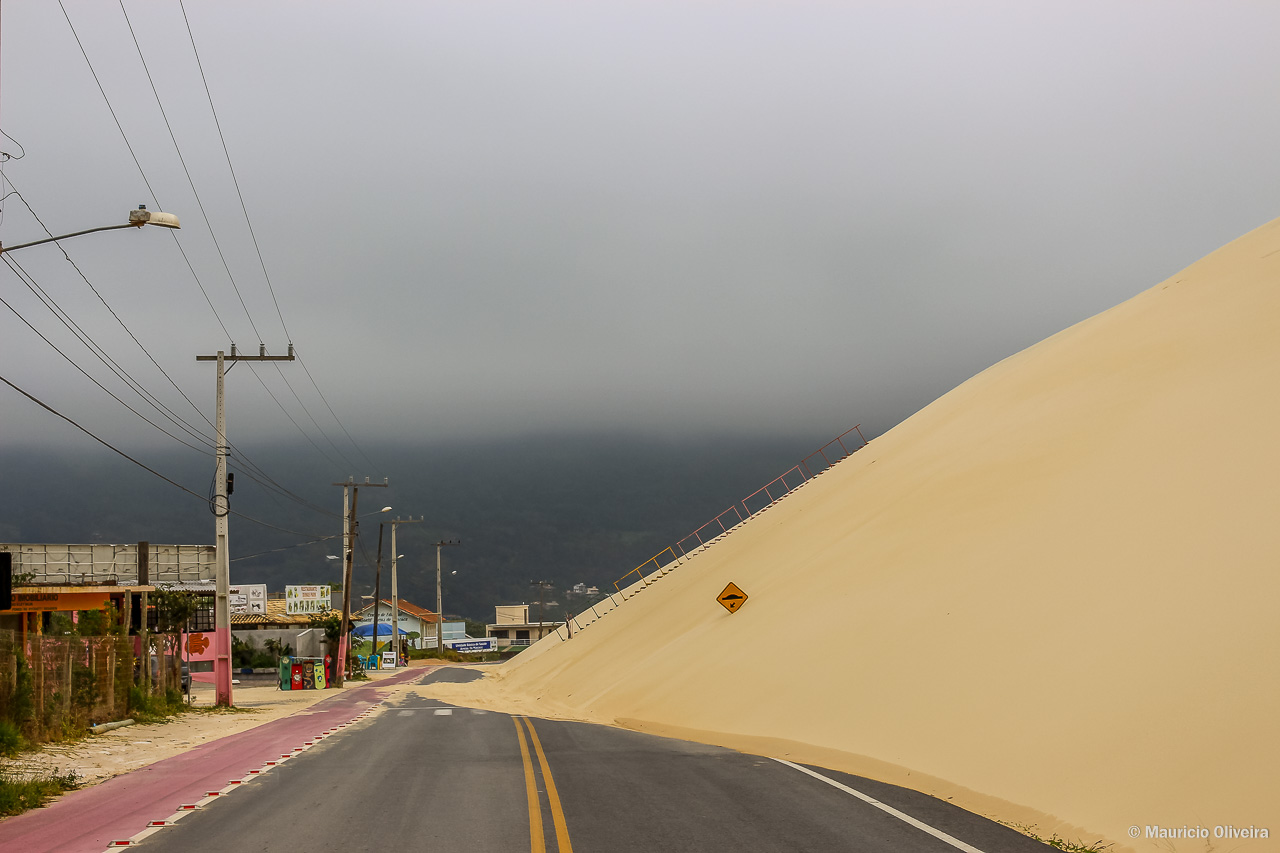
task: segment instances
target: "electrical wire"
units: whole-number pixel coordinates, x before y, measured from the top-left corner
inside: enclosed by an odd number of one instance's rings
[[[62,0],[57,0],[60,6],[78,46],[101,93],[126,145],[150,194],[151,200],[158,209],[164,209],[159,203],[134,150],[114,110],[99,78],[78,35]]]
[[[263,337],[259,331],[233,275],[196,187],[162,103],[131,22],[125,9],[123,0],[118,0],[123,15],[167,130],[196,202],[214,243],[215,248],[234,291],[259,342],[263,341]]]
[[[230,562],[235,562],[263,556],[269,554],[285,551],[334,539],[341,538],[341,533],[332,535],[290,545],[259,552],[252,554],[231,558]]]
[[[55,316],[66,326],[110,369],[146,401],[194,439],[206,445],[203,452],[213,449],[215,439],[202,433],[188,422],[181,418],[134,379],[89,336],[16,261],[5,255],[4,260]],[[60,243],[55,243],[68,261],[139,348],[212,429],[212,423],[160,365],[93,285]],[[240,470],[249,479],[264,487],[269,495],[274,488],[286,497],[308,508],[330,517],[337,517],[337,514],[317,506],[284,487],[246,456],[241,454],[246,468]],[[157,426],[130,407],[90,376],[6,302],[5,306],[64,358],[110,395],[152,426]],[[24,205],[49,236],[54,236],[15,186],[11,194],[17,194]],[[165,430],[161,431],[197,451],[202,449],[188,444]]]
[[[102,304],[148,359],[172,386],[192,408],[213,429],[212,423],[157,361],[92,283],[60,243],[54,242],[63,256]],[[138,390],[147,400],[162,408],[192,431],[200,431],[180,417],[149,392]],[[29,212],[49,237],[54,235],[15,186],[12,193],[17,195]],[[212,445],[214,440],[213,436],[200,433],[200,440]],[[141,390],[141,384],[134,382]]]
[[[98,86],[99,91],[103,98],[114,120],[124,142],[129,151],[132,156],[139,173],[151,194],[151,198],[157,207],[161,207],[156,195],[137,156],[119,119],[107,95],[99,77],[78,35],[66,9],[61,0],[58,1],[65,17],[74,37],[89,68],[90,72]],[[178,238],[176,233],[172,233],[171,235],[177,247],[203,296],[208,304],[216,319],[223,331],[229,339],[232,337],[224,322],[218,312],[201,280],[184,248]],[[279,484],[259,468],[259,472],[263,479],[273,484],[290,498],[302,504],[317,510],[327,515],[332,514],[325,510],[321,510],[313,504],[311,504],[301,497],[288,492],[289,491]],[[176,141],[173,137],[173,133],[168,121],[167,117],[164,113],[162,105],[161,105],[161,112],[166,124],[166,127],[169,127],[171,138],[174,142],[175,148],[178,152],[179,158],[182,162],[184,170],[186,172],[186,166],[185,159],[182,158],[181,152],[178,148]],[[245,308],[246,316],[249,320],[250,324],[254,329],[255,333],[257,333],[257,328],[251,315],[250,315],[242,297],[240,297],[241,305]],[[134,36],[135,47],[137,47],[139,51],[139,55],[143,62],[144,69],[146,72],[149,80],[151,80],[151,74],[147,68],[135,35]],[[249,478],[253,479],[265,488],[269,488],[266,484],[254,477]],[[254,465],[243,453],[241,456],[248,465]],[[232,284],[236,291],[238,297],[240,296],[239,289],[235,285],[234,278],[232,278]],[[202,214],[205,212],[197,193],[197,202],[200,206]],[[159,103],[159,99],[154,86],[154,81],[152,81],[152,86],[153,94],[156,94],[158,105]],[[125,15],[131,34],[133,34],[132,24],[128,22],[127,12]],[[214,235],[211,226],[210,228],[211,236],[214,236],[215,245],[217,245],[216,235]],[[267,390],[268,394],[274,398],[274,394],[268,387]],[[211,423],[208,418],[201,413],[201,415],[207,423]],[[187,173],[188,181],[191,182],[191,177],[189,171]],[[220,256],[222,255],[221,248],[219,245],[218,250]],[[223,261],[225,268],[227,265],[224,257]],[[195,188],[192,181],[192,188],[194,194]],[[227,270],[229,278],[231,275],[229,269]],[[206,225],[209,225],[208,220],[206,215]],[[91,290],[93,289],[97,292],[90,283]],[[194,408],[199,412],[198,406]],[[124,11],[122,3],[122,12]],[[25,205],[26,204],[25,199],[23,199]],[[101,299],[100,293],[98,294],[100,299]],[[110,310],[110,306],[106,307]],[[181,389],[177,390],[181,393]],[[39,221],[38,216],[36,221]],[[32,211],[33,215],[34,217],[34,211]],[[87,278],[86,279],[86,283],[88,283]],[[301,431],[300,427],[297,428]],[[258,466],[252,466],[256,468]],[[82,272],[81,275],[84,277]],[[69,256],[68,259],[70,261]],[[78,267],[77,270],[79,272]],[[139,345],[141,347],[140,342]],[[279,404],[278,399],[277,402]]]
[[[184,486],[131,456],[98,436],[71,418],[48,405],[3,376],[0,376],[0,381],[7,385],[42,408],[66,422],[108,449],[171,485],[203,502],[207,498]],[[230,511],[231,515],[257,525],[298,536],[308,536],[320,539],[333,537],[322,537],[314,533],[297,531],[275,525],[237,511]]]
[[[210,109],[233,183],[240,203],[265,280],[287,339],[292,343],[293,339],[285,321],[244,199],[215,107],[183,0],[179,0],[179,4]],[[375,470],[380,470],[354,439],[338,417],[296,349],[295,355],[316,392],[341,430],[367,464]],[[328,441],[330,439],[308,411],[308,416]],[[330,443],[337,450],[331,439]]]
[[[41,332],[6,300],[0,297],[0,302],[48,345],[94,384],[139,418],[166,435],[191,449],[207,454],[212,448],[211,446],[197,447],[170,432],[135,409],[91,375]],[[0,255],[6,265],[39,297],[42,292],[37,286],[32,286],[33,280],[28,282],[29,274],[7,255]],[[75,333],[75,329],[80,328],[54,311],[56,317]],[[111,368],[109,361],[90,348],[92,352]],[[195,435],[196,440],[201,440],[201,436]]]
[[[169,130],[170,135],[180,160],[187,175],[188,181],[191,185],[192,190],[196,195],[196,199],[202,214],[205,218],[206,226],[210,226],[210,233],[214,240],[215,244],[218,248],[218,253],[223,260],[223,264],[240,301],[251,326],[261,341],[261,336],[244,300],[234,279],[230,272],[229,268],[212,228],[209,222],[202,203],[200,200],[184,158],[183,158],[175,137],[172,128],[164,111],[154,84],[152,76],[147,66],[135,33],[131,23],[128,19],[127,13],[121,1],[121,9],[123,13],[137,49],[145,71],[151,84],[153,94],[156,98],[166,125]],[[114,120],[124,142],[132,157],[140,175],[150,194],[151,200],[158,207],[162,207],[154,190],[150,183],[134,149],[107,95],[100,79],[92,63],[69,15],[62,0],[58,1],[70,29],[78,45],[99,90]],[[232,337],[224,322],[218,313],[207,291],[196,272],[192,263],[176,233],[171,235],[188,268],[191,273],[221,328],[228,338]],[[314,378],[303,363],[304,370],[318,393],[333,417],[347,437],[371,466],[377,468],[359,446],[337,417],[331,406],[320,391],[319,387]],[[271,292],[272,298],[276,305],[283,327],[288,335],[287,328],[284,323],[282,314],[279,310],[278,301],[268,278],[268,286]],[[298,430],[315,446],[319,449],[315,443],[301,426],[290,416],[290,419]],[[270,396],[275,399],[278,405],[284,410],[284,406],[265,383],[263,383],[265,389]],[[308,416],[320,431],[324,434],[323,430],[308,411]],[[212,100],[208,88],[206,79],[205,83],[206,93],[210,98],[210,104],[212,110]],[[189,21],[186,17],[185,8],[183,10],[184,18],[187,22],[189,36],[191,36]],[[306,504],[307,502],[294,494],[291,498]],[[225,143],[225,139],[223,139],[224,151],[229,159],[229,153],[226,148]],[[267,485],[256,478],[250,477],[265,487]],[[202,65],[200,68],[202,80],[204,77]],[[255,248],[258,246],[257,242],[256,235],[254,235]],[[336,448],[326,434],[325,438]],[[290,390],[298,397],[297,393],[290,386]],[[268,477],[264,477],[274,484],[275,481]],[[239,193],[238,180],[236,184],[238,195]],[[194,42],[194,38],[192,37],[193,50],[195,49]],[[220,139],[221,137],[221,129],[219,124]],[[250,228],[252,233],[252,225],[249,221]],[[320,510],[326,514],[331,514],[326,511]],[[331,465],[334,461],[329,458]],[[275,484],[277,487],[282,488],[279,484]],[[241,194],[241,200],[243,206],[243,198]],[[247,208],[246,211],[246,221],[248,221],[247,216]],[[207,422],[208,418],[202,415]],[[198,54],[197,56],[197,63],[199,64]],[[261,262],[261,255],[259,250],[259,256]],[[264,276],[265,274],[265,264],[263,264],[264,268]],[[216,120],[216,111],[215,113],[215,122]],[[321,454],[327,457],[327,454]]]

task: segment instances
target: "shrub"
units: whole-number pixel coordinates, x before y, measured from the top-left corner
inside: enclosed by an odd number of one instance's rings
[[[24,749],[26,743],[17,724],[8,720],[0,720],[0,756],[13,757]]]
[[[53,774],[45,776],[15,777],[0,772],[0,816],[15,815],[32,808],[41,806],[54,797],[64,792],[78,787],[79,782],[74,771],[66,774]]]

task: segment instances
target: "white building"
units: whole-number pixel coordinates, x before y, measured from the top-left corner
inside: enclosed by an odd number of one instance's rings
[[[530,604],[496,606],[495,622],[487,625],[487,636],[496,639],[499,648],[530,645],[559,628],[564,623],[558,622],[530,622],[529,617]]]
[[[399,599],[398,604],[400,629],[412,648],[433,648],[435,644],[437,614],[403,599]],[[351,616],[351,624],[355,627],[372,624],[374,616],[374,605],[371,603]],[[378,619],[381,624],[390,625],[392,618],[392,607],[390,599],[382,599],[378,609]],[[446,623],[445,630],[454,623]],[[446,640],[450,636],[446,633]]]

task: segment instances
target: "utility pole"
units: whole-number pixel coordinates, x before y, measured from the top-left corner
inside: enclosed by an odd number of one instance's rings
[[[373,620],[372,653],[378,656],[378,638],[380,631],[380,594],[383,536],[385,523],[380,522],[376,561]]]
[[[214,664],[216,705],[228,708],[232,704],[231,639],[230,633],[228,524],[230,491],[228,487],[226,427],[224,397],[224,379],[227,361],[291,361],[295,359],[293,347],[290,342],[287,356],[271,356],[266,354],[265,346],[260,344],[259,355],[240,355],[232,343],[230,356],[221,351],[212,356],[197,356],[196,361],[217,361],[216,412],[216,448],[217,466],[212,510],[215,516],[216,595],[215,610],[215,660]]]
[[[383,484],[371,483],[367,477],[364,483],[358,484],[350,477],[347,482],[331,484],[344,487],[344,504],[343,557],[344,563],[343,586],[343,604],[339,644],[339,662],[336,675],[336,686],[343,686],[347,660],[347,647],[350,628],[350,593],[353,568],[354,540],[358,533],[358,523],[356,519],[356,509],[358,501],[358,490],[359,486],[374,487],[388,487],[389,483],[385,478]]]
[[[443,618],[442,599],[442,577],[441,548],[448,546],[458,546],[462,544],[460,540],[454,541],[441,540],[436,543],[437,551],[437,611],[436,648],[438,653],[443,657],[443,631],[442,622]]]
[[[391,573],[392,619],[394,646],[397,654],[397,663],[399,659],[399,634],[398,621],[399,617],[397,577],[397,562],[398,556],[396,540],[396,526],[401,523],[420,523],[425,519],[421,518],[416,520],[411,518],[405,519],[394,519],[388,522],[391,526]]]
[[[552,586],[551,582],[545,580],[539,581],[530,580],[530,585],[535,585],[539,587],[539,640],[544,636],[544,595],[545,589]]]

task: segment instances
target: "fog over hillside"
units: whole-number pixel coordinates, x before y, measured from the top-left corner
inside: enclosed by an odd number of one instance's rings
[[[434,609],[435,550],[430,544],[443,539],[462,539],[463,547],[445,550],[445,611],[489,622],[494,604],[529,600],[529,580],[550,580],[559,588],[579,582],[612,589],[612,581],[781,473],[835,435],[816,437],[662,439],[623,435],[542,436],[503,441],[448,442],[418,446],[377,446],[369,451],[393,473],[390,487],[361,489],[357,509],[362,516],[354,582],[358,593],[371,592],[380,520],[413,517],[425,522],[398,527],[400,596]],[[87,450],[72,453],[0,452],[0,468],[11,487],[0,492],[0,542],[212,543],[214,521],[203,502],[110,453]],[[231,535],[232,582],[264,582],[276,591],[287,583],[339,581],[338,561],[325,558],[340,553],[342,489],[330,484],[343,479],[317,468],[309,448],[243,448],[244,455],[314,508],[261,487],[238,458],[233,510],[274,526],[232,516]],[[139,459],[195,492],[206,493],[213,473],[208,461],[171,454],[140,455]],[[390,570],[389,527],[384,545],[384,568]],[[383,595],[389,595],[389,580],[384,572]]]

